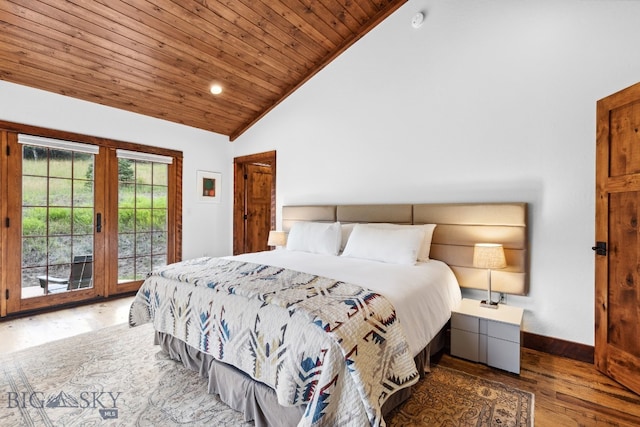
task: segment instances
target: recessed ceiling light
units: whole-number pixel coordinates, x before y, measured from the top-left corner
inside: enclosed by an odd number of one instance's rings
[[[222,94],[222,87],[218,84],[212,84],[210,88],[210,92],[214,95],[219,95],[221,92]]]

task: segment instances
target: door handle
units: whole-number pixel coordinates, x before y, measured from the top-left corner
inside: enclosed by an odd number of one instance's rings
[[[591,247],[596,253],[596,255],[606,256],[607,254],[607,246],[606,242],[596,242],[596,246]]]
[[[97,213],[96,224],[96,232],[99,233],[102,231],[102,215],[101,213]]]

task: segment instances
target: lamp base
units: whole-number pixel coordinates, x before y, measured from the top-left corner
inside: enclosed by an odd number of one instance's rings
[[[480,306],[482,307],[494,309],[497,309],[500,303],[489,300],[483,300],[480,302]]]

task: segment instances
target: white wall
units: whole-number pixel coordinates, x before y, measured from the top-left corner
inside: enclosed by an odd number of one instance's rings
[[[232,206],[231,174],[232,168],[231,147],[227,137],[197,129],[55,94],[0,81],[0,120],[26,124],[148,145],[175,149],[183,151],[183,259],[192,258],[206,254],[214,256],[229,255],[232,250],[231,210]],[[222,192],[220,204],[197,203],[196,190],[196,170],[204,170],[222,173]]]
[[[526,308],[524,329],[534,333],[592,345],[594,325],[594,256],[590,248],[594,244],[595,101],[640,80],[640,58],[638,54],[640,2],[608,0],[411,0],[233,143],[233,157],[275,149],[278,162],[277,205],[305,203],[362,203],[518,201],[530,202],[531,283],[529,296],[508,298],[508,303]],[[427,12],[423,27],[415,31],[409,23],[417,11]]]

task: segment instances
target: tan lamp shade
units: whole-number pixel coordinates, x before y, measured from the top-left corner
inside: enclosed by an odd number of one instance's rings
[[[285,246],[287,242],[287,233],[283,231],[270,230],[268,238],[268,243],[267,241],[268,246]]]
[[[484,243],[479,243],[474,246],[473,262],[473,266],[477,268],[494,269],[501,269],[506,267],[507,265],[502,244]]]

